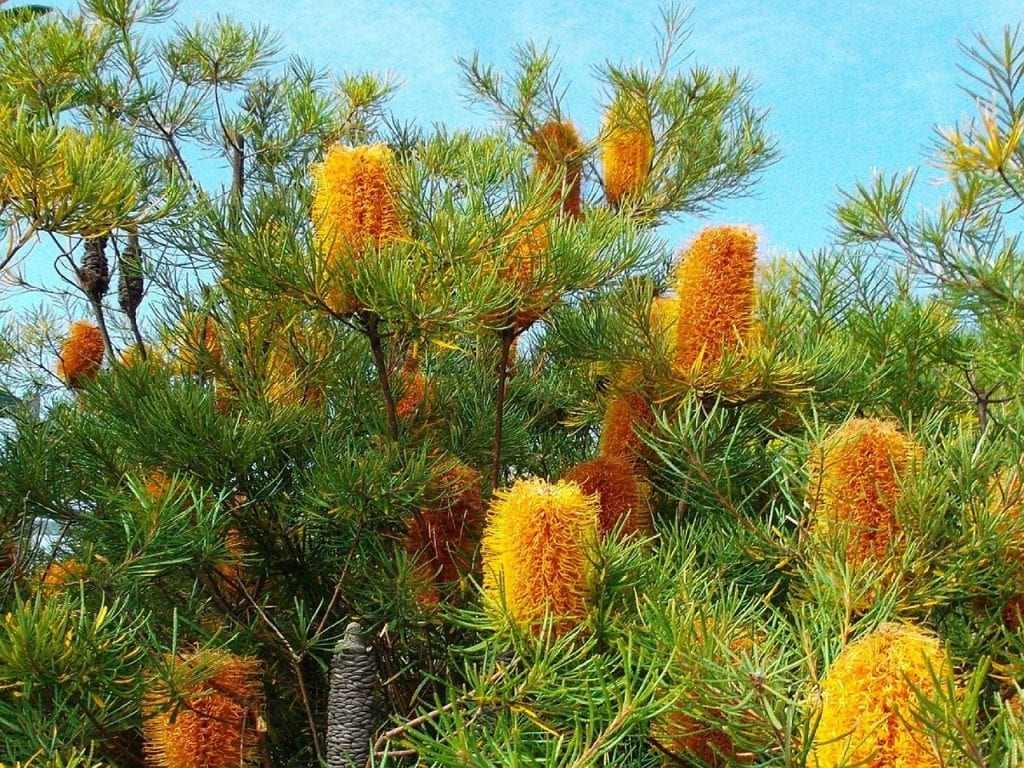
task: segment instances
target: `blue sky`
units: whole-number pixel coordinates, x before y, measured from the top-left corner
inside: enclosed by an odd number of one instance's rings
[[[769,130],[777,139],[783,156],[764,176],[754,198],[730,203],[705,221],[685,220],[670,235],[680,240],[707,222],[744,222],[758,227],[766,251],[820,248],[827,243],[831,207],[839,198],[838,188],[850,189],[856,179],[868,179],[873,168],[896,172],[925,162],[935,124],[950,125],[973,108],[958,86],[964,79],[957,66],[966,63],[957,41],[971,42],[976,31],[993,36],[1024,18],[1020,0],[693,0],[690,20],[692,60],[719,68],[737,67],[755,78],[755,102],[770,109]],[[479,50],[484,60],[505,63],[511,46],[522,41],[549,42],[559,50],[565,81],[571,83],[567,112],[587,136],[594,136],[600,119],[600,87],[591,75],[591,66],[605,59],[628,62],[654,57],[654,25],[660,17],[656,2],[537,0],[470,2],[463,0],[348,0],[344,2],[252,0],[181,0],[177,19],[182,22],[221,13],[264,23],[281,34],[285,51],[297,52],[334,71],[390,71],[404,84],[392,104],[401,117],[423,123],[442,122],[462,127],[486,125],[487,116],[466,107],[454,57]],[[925,183],[939,174],[927,168],[920,178]]]

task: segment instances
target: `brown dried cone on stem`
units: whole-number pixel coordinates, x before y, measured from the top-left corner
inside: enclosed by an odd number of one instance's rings
[[[133,318],[142,300],[144,292],[144,280],[142,270],[142,253],[137,234],[131,232],[126,246],[120,255],[118,294],[119,305],[126,314]]]
[[[158,687],[147,694],[144,704],[147,763],[155,768],[239,768],[258,764],[260,733],[263,728],[263,697],[260,662],[256,659],[237,656],[221,650],[198,652],[182,659],[181,664],[188,671],[199,669],[209,670],[208,677],[182,693],[182,703],[175,702],[169,692]]]
[[[105,252],[107,237],[87,238],[84,244],[84,254],[81,267],[77,268],[76,275],[81,288],[94,304],[99,303],[109,290],[110,278],[109,267]]]
[[[600,456],[596,459],[576,465],[565,474],[564,480],[577,483],[585,494],[598,496],[600,508],[599,521],[600,534],[607,535],[618,528],[623,536],[634,534],[648,537],[653,531],[650,502],[650,489],[647,483],[639,477],[632,463],[620,456]]]
[[[329,768],[363,768],[368,761],[372,738],[376,728],[374,713],[374,696],[376,688],[376,660],[372,647],[364,637],[361,625],[357,622],[350,622],[344,635],[335,647],[330,670],[330,686],[327,710],[326,761]]]

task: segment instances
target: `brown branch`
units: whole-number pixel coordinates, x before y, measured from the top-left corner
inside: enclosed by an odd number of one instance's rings
[[[373,357],[384,399],[390,436],[392,440],[397,441],[399,434],[396,403],[391,389],[381,336],[379,330],[380,316],[373,312],[367,311],[359,313],[359,317],[369,341]]]
[[[491,481],[492,489],[497,489],[501,480],[501,457],[504,409],[508,375],[508,367],[511,345],[515,335],[514,329],[510,327],[501,332],[501,342],[495,410],[495,426],[494,441],[492,451],[492,466]]]

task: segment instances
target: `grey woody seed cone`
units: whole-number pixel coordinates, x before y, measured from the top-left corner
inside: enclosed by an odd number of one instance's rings
[[[362,629],[358,622],[351,622],[347,627],[344,635],[335,647],[330,670],[330,687],[328,703],[326,757],[329,768],[363,768],[369,756],[370,744],[375,728],[373,712],[376,681],[375,657],[372,648],[363,636]]]
[[[137,235],[131,234],[127,245],[121,254],[118,296],[120,307],[127,314],[134,316],[137,309],[143,298],[144,286],[142,271],[142,254]]]
[[[99,237],[85,240],[84,247],[84,254],[81,267],[77,269],[77,278],[82,289],[94,303],[98,303],[107,292],[110,282],[110,276],[108,263],[105,253],[107,237]]]

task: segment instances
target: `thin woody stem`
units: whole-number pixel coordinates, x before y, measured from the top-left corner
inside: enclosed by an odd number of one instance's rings
[[[501,461],[503,421],[508,374],[508,368],[511,346],[515,333],[511,327],[502,331],[496,398],[495,430],[492,454],[492,469],[491,482],[492,488],[497,488],[501,480]]]
[[[379,330],[379,316],[372,312],[363,312],[360,316],[368,338],[384,399],[389,431],[391,439],[397,441],[399,434],[396,403],[391,389],[387,367],[384,355],[382,341]]]

